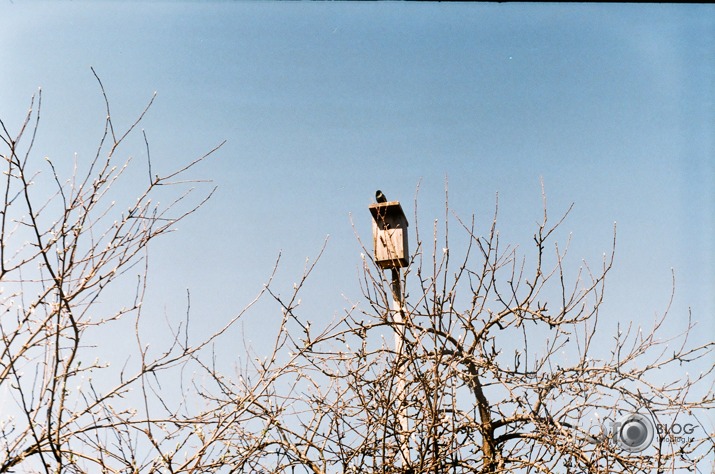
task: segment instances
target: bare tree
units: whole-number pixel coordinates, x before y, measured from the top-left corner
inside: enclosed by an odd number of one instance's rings
[[[190,186],[197,182],[183,176],[217,149],[167,174],[155,174],[151,168],[148,142],[145,135],[148,171],[144,185],[138,186],[136,199],[126,199],[127,171],[137,165],[119,157],[122,144],[133,134],[153,101],[153,97],[135,121],[120,133],[113,120],[102,82],[96,77],[106,104],[106,120],[93,158],[86,164],[76,161],[69,177],[63,177],[66,161],[47,158],[45,166],[32,156],[40,121],[42,93],[38,92],[17,132],[1,120],[4,165],[0,227],[0,308],[0,399],[0,472],[81,472],[137,472],[172,465],[174,447],[188,436],[179,436],[198,416],[187,414],[182,399],[169,408],[159,388],[159,375],[168,371],[176,372],[212,339],[188,348],[188,337],[180,339],[180,327],[174,331],[174,342],[163,352],[151,354],[139,331],[143,297],[146,291],[146,257],[149,243],[172,230],[178,222],[192,214],[213,194],[212,189],[196,199]],[[125,350],[135,347],[134,359],[117,369],[93,355],[98,333],[126,318],[133,318],[136,330]],[[136,293],[125,295],[125,306],[111,307],[100,298],[121,279],[135,278]],[[171,197],[168,205],[155,204],[151,199],[158,194]]]
[[[715,448],[712,429],[700,420],[713,405],[712,364],[702,373],[664,379],[665,367],[682,374],[681,366],[708,362],[714,343],[692,346],[687,342],[693,323],[678,337],[659,338],[667,309],[648,331],[627,322],[611,335],[599,331],[598,320],[604,296],[605,280],[614,262],[615,227],[612,250],[595,271],[586,265],[575,274],[567,269],[566,248],[551,240],[568,213],[551,225],[544,200],[544,214],[533,236],[534,248],[520,256],[518,249],[500,243],[496,211],[484,236],[476,232],[474,218],[466,223],[446,212],[442,238],[435,226],[428,250],[417,231],[418,247],[400,284],[410,292],[397,312],[391,305],[397,290],[370,257],[364,257],[362,284],[364,301],[357,302],[340,318],[317,332],[299,311],[298,293],[313,267],[309,267],[290,299],[268,289],[282,308],[283,320],[273,354],[250,369],[258,381],[271,381],[261,391],[252,386],[251,414],[262,421],[260,435],[239,425],[231,435],[249,445],[234,459],[252,470],[278,472],[298,468],[308,472],[479,472],[565,472],[582,473],[708,471]],[[455,220],[468,240],[460,253],[450,246],[449,222]],[[700,434],[676,441],[664,426],[695,426]],[[392,334],[400,335],[401,344],[390,343]]]
[[[64,175],[58,162],[49,158],[43,168],[32,155],[41,109],[40,92],[17,132],[0,120],[5,168],[0,233],[0,402],[0,472],[417,472],[574,472],[672,472],[682,468],[699,469],[715,451],[711,432],[675,444],[656,426],[687,418],[693,423],[714,404],[711,368],[696,376],[664,381],[659,369],[702,362],[711,352],[714,344],[692,345],[687,340],[693,324],[672,341],[658,337],[668,310],[646,332],[629,324],[607,335],[597,325],[613,251],[595,271],[587,266],[574,273],[555,235],[563,218],[552,225],[545,211],[533,237],[534,248],[523,252],[500,242],[495,213],[484,232],[446,211],[441,237],[436,226],[426,242],[417,231],[417,247],[400,282],[405,298],[363,249],[362,296],[330,324],[313,324],[301,311],[301,292],[321,256],[308,263],[298,284],[284,297],[271,277],[253,301],[209,337],[194,342],[188,333],[189,302],[183,324],[169,327],[172,339],[162,351],[150,351],[141,328],[150,243],[196,211],[213,191],[194,199],[188,172],[216,149],[174,171],[159,175],[152,168],[146,134],[146,180],[133,200],[125,201],[126,171],[137,164],[119,158],[121,145],[136,132],[146,110],[122,132],[117,132],[103,84],[97,79],[106,104],[106,121],[93,158]],[[211,347],[263,296],[277,303],[275,343],[271,351],[250,354],[231,374],[220,369]],[[98,333],[129,321],[133,329],[133,356],[124,365],[110,364],[94,355]],[[113,308],[100,298],[133,277],[135,289],[124,306]],[[652,428],[632,435],[621,430],[632,420],[627,415],[641,416],[629,427]],[[165,207],[153,203],[152,196],[171,194],[175,197]],[[450,232],[450,223],[460,228],[457,239]],[[642,432],[655,438],[643,443]]]

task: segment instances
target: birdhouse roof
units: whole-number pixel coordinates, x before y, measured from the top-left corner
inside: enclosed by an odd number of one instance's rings
[[[374,220],[376,221],[380,218],[397,218],[405,221],[405,226],[409,226],[406,217],[399,201],[388,201],[390,202],[378,203],[373,203],[368,206]]]

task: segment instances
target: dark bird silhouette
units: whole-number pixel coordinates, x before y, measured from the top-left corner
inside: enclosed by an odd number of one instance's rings
[[[382,192],[381,190],[377,190],[375,196],[376,200],[378,203],[382,203],[387,202],[387,198],[386,197]]]

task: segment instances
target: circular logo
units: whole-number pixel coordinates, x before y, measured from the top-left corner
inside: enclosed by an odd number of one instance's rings
[[[644,450],[649,446],[653,439],[654,435],[654,427],[651,421],[643,415],[637,414],[630,414],[619,419],[613,426],[613,438],[616,444],[621,448],[630,452],[639,452]]]

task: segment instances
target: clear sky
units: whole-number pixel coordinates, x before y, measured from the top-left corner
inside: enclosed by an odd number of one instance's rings
[[[90,159],[103,125],[103,100],[90,66],[103,78],[118,126],[128,125],[157,90],[157,100],[142,126],[150,139],[154,169],[166,171],[228,140],[218,154],[193,172],[192,177],[212,179],[219,189],[207,206],[153,248],[149,302],[160,329],[164,314],[183,314],[185,289],[191,289],[193,318],[202,329],[220,326],[261,289],[280,250],[283,256],[277,285],[287,294],[302,271],[306,257],[315,257],[328,233],[328,248],[303,298],[305,315],[320,325],[361,296],[357,280],[361,251],[350,223],[369,244],[370,216],[367,207],[379,187],[390,199],[399,200],[412,220],[417,186],[419,214],[425,234],[444,213],[444,184],[448,178],[451,208],[464,219],[475,213],[482,230],[488,225],[499,192],[502,239],[528,246],[541,212],[540,178],[544,180],[550,211],[555,215],[576,204],[561,236],[573,233],[572,264],[578,266],[582,257],[595,265],[610,248],[614,220],[618,225],[617,262],[607,286],[604,320],[649,323],[668,303],[672,267],[676,275],[676,297],[671,313],[676,324],[685,320],[689,306],[701,324],[695,338],[705,343],[715,332],[715,47],[715,7],[702,5],[181,2],[1,2],[0,9],[0,117],[13,128],[19,126],[34,91],[43,87],[43,117],[35,155],[66,163]],[[244,328],[258,351],[268,335],[266,322],[278,319],[274,312],[253,311],[246,319]],[[139,133],[122,152],[144,161],[144,143]]]

